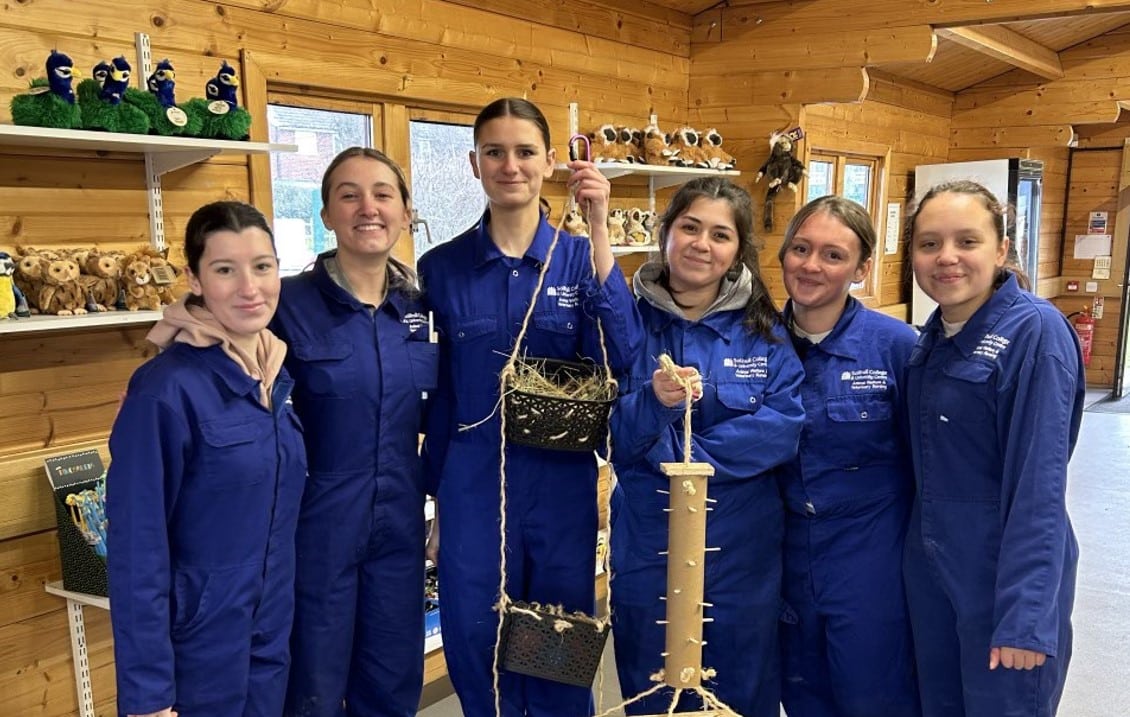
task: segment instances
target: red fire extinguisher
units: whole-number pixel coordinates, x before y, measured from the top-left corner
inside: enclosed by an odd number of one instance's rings
[[[1092,351],[1095,326],[1095,319],[1091,316],[1091,311],[1089,307],[1085,307],[1082,311],[1070,314],[1068,318],[1074,317],[1073,326],[1081,344],[1083,363],[1085,367],[1089,367]]]

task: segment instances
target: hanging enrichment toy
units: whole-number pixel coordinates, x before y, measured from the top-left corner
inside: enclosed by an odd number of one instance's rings
[[[658,357],[660,367],[670,378],[683,386],[687,395],[684,418],[684,460],[680,463],[661,463],[660,468],[670,481],[668,517],[667,584],[666,603],[665,638],[664,666],[650,677],[657,685],[598,716],[606,717],[616,710],[666,688],[674,689],[670,710],[665,714],[673,715],[683,693],[690,692],[698,695],[706,709],[694,714],[718,717],[741,717],[701,684],[717,675],[715,671],[702,666],[703,624],[712,620],[704,616],[704,608],[712,606],[704,601],[705,552],[713,550],[705,546],[708,478],[716,472],[710,463],[691,462],[692,392],[694,378],[679,375],[677,366],[666,353]]]
[[[499,669],[590,688],[600,663],[610,626],[608,620],[591,617],[580,612],[566,613],[561,607],[511,600],[507,593],[506,504],[506,454],[508,442],[560,450],[592,452],[603,443],[610,457],[611,443],[607,419],[618,387],[611,373],[603,327],[596,322],[604,367],[547,359],[519,358],[520,349],[564,224],[564,211],[538,277],[531,300],[508,360],[500,374],[501,389],[500,504],[500,578],[498,610],[500,614],[493,671],[496,714],[501,714],[501,696],[498,679]],[[573,143],[584,141],[588,160],[588,140],[581,134],[570,138],[570,156],[575,159]],[[595,258],[590,250],[591,268],[596,273]]]

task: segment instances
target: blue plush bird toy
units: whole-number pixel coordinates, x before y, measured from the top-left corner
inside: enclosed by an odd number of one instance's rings
[[[124,56],[118,56],[108,63],[101,62],[93,68],[92,79],[83,80],[78,87],[78,97],[82,112],[83,125],[86,129],[143,134],[149,132],[150,122],[145,112],[122,100],[130,89],[129,83],[133,70]]]
[[[20,125],[60,128],[78,128],[82,126],[81,112],[75,101],[75,94],[72,88],[73,76],[73,62],[66,54],[53,50],[46,61],[46,77],[32,80],[28,93],[14,96],[10,103],[13,122]]]
[[[147,80],[147,86],[150,92],[154,94],[161,105],[166,108],[175,106],[174,86],[175,72],[172,64],[167,58],[158,63],[154,71]]]
[[[238,140],[248,139],[251,121],[251,117],[247,110],[238,106],[238,98],[239,78],[235,70],[224,60],[216,76],[208,80],[205,87],[206,99],[195,98],[187,103],[184,109],[188,112],[199,111],[204,119],[204,127],[200,135],[204,137]]]
[[[198,136],[203,128],[204,120],[199,107],[193,109],[177,106],[175,99],[175,70],[170,60],[162,59],[147,79],[147,92],[132,88],[127,89],[124,98],[126,102],[139,108],[148,118],[151,133],[168,136],[182,135],[191,136]]]
[[[109,73],[103,82],[100,96],[103,101],[116,105],[120,103],[127,87],[133,70],[123,55],[112,59]]]
[[[7,252],[0,252],[0,320],[30,316],[30,311],[25,297],[19,287],[14,284],[13,277],[15,270],[15,262]]]

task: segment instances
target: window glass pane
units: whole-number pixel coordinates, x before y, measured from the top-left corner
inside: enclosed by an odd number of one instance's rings
[[[810,161],[808,178],[806,202],[811,200],[834,193],[833,183],[834,179],[834,162],[813,159]]]
[[[450,240],[472,226],[480,217],[486,205],[485,195],[479,181],[475,178],[467,155],[474,147],[472,126],[420,121],[411,121],[410,126],[411,176],[413,202],[420,224],[414,232],[415,255],[417,259],[435,245]]]
[[[336,246],[336,238],[323,225],[320,216],[322,207],[320,188],[322,175],[331,160],[342,150],[352,146],[372,146],[371,135],[372,122],[369,115],[274,105],[268,105],[269,140],[274,142],[300,145],[298,153],[271,153],[274,231],[280,262],[280,271],[284,276],[299,272],[312,263],[317,254]]]
[[[844,170],[844,183],[842,196],[857,202],[870,211],[871,179],[872,168],[870,164],[855,164],[848,162]]]

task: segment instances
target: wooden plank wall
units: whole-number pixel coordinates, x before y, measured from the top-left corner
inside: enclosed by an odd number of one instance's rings
[[[914,170],[917,165],[944,162],[948,159],[949,114],[952,98],[946,93],[933,92],[900,84],[892,80],[883,79],[873,87],[869,97],[877,97],[857,104],[835,105],[815,105],[807,107],[805,127],[809,146],[834,150],[860,142],[890,148],[890,165],[887,169],[887,191],[874,213],[876,219],[885,223],[886,203],[899,203],[901,219],[907,216],[908,199],[912,199]],[[900,227],[899,247],[895,254],[883,255],[883,236],[881,231],[875,257],[879,270],[877,305],[905,320],[909,318],[909,296],[905,275],[907,254]]]
[[[413,0],[375,4],[366,0],[230,0],[211,2],[203,0],[53,0],[49,2],[5,4],[0,13],[0,121],[10,121],[7,101],[43,72],[43,62],[53,47],[70,54],[81,77],[100,59],[120,54],[134,59],[133,33],[149,32],[155,58],[171,57],[177,69],[178,99],[198,96],[223,57],[235,66],[246,52],[269,85],[290,91],[474,111],[497,96],[518,95],[535,100],[549,116],[559,153],[565,150],[567,103],[580,102],[583,127],[609,121],[642,125],[652,111],[668,123],[686,122],[690,18],[673,12],[648,15],[642,7],[580,18],[572,30],[536,24],[552,8],[543,2],[533,21],[437,0]],[[90,446],[103,450],[119,394],[132,370],[152,353],[141,328],[3,336],[0,365],[0,508],[0,714],[43,717],[77,714],[64,602],[43,592],[43,583],[60,578],[53,515],[42,467],[43,457]],[[0,249],[12,252],[16,245],[126,248],[148,241],[143,165],[137,157],[0,149]],[[200,204],[220,198],[248,199],[252,185],[247,158],[233,157],[184,168],[165,177],[166,231],[172,239],[182,233],[187,216]],[[87,630],[98,716],[115,715],[112,652],[106,613],[87,608]],[[646,189],[616,185],[617,201],[629,205],[646,201]],[[250,108],[258,124],[265,122],[264,92]]]
[[[1119,120],[1122,115],[1118,102],[1130,100],[1130,28],[1122,27],[1059,53],[1066,77],[1053,81],[1040,80],[1018,69],[957,94],[953,115],[950,159],[954,161],[1007,156],[1030,157],[1045,160],[1041,250],[1048,258],[1040,264],[1038,287],[1041,294],[1050,298],[1066,312],[1076,311],[1092,299],[1084,290],[1094,262],[1073,260],[1074,236],[1085,230],[1088,211],[1110,211],[1109,223],[1113,230],[1123,142],[1130,134],[1130,126]],[[1094,352],[1087,383],[1095,387],[1111,387],[1114,378],[1112,370],[1118,326],[1122,318],[1120,290],[1113,280],[1099,283],[1105,304],[1104,318],[1097,322]],[[1110,152],[1076,152],[1069,162],[1070,151],[1063,140],[1065,125],[1075,130],[1080,148],[1113,148]],[[1068,279],[1081,282],[1078,294],[1065,292]],[[1112,276],[1121,276],[1126,267],[1120,260],[1112,269]]]

